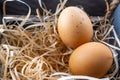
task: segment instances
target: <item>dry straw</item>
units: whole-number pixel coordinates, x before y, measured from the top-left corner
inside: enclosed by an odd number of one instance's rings
[[[27,4],[20,0],[7,0],[4,2],[3,9],[4,15],[6,15],[5,10],[5,6],[8,1],[16,1],[20,2],[24,4],[29,8],[28,13],[25,18],[21,18],[22,22],[20,23],[16,20],[17,21],[13,24],[7,23],[6,25],[6,19],[10,18],[15,20],[15,17],[10,17],[12,16],[7,17],[3,17],[3,25],[0,29],[0,34],[3,38],[1,40],[0,51],[1,69],[1,71],[4,73],[0,73],[0,76],[2,80],[58,80],[72,80],[79,79],[100,80],[106,80],[115,79],[115,80],[120,78],[118,74],[118,70],[119,68],[118,63],[117,52],[114,50],[120,50],[119,47],[117,47],[108,43],[110,39],[115,39],[114,43],[116,44],[117,43],[120,47],[120,42],[118,38],[114,29],[114,27],[111,23],[108,17],[109,17],[111,13],[110,11],[113,10],[113,3],[118,4],[117,0],[114,2],[109,6],[106,0],[108,14],[107,13],[103,20],[102,20],[98,18],[96,19],[98,20],[93,22],[94,26],[97,26],[95,30],[94,31],[94,37],[93,41],[98,41],[103,43],[109,46],[113,52],[114,62],[111,69],[108,74],[105,78],[99,79],[87,76],[75,76],[71,75],[70,70],[69,72],[68,61],[69,57],[73,50],[71,48],[67,47],[64,45],[59,37],[57,30],[57,21],[59,14],[64,7],[67,0],[61,1],[63,0],[60,0],[60,2],[56,8],[56,12],[53,14],[49,11],[42,5],[41,0],[38,0],[40,6],[43,10],[43,16],[40,15],[39,10],[39,9],[36,10],[38,15],[34,16],[39,19],[39,22],[29,22],[30,18],[31,8]],[[109,36],[112,31],[114,35],[114,38]],[[24,27],[25,24],[30,24],[32,25],[28,25]],[[99,25],[96,24],[100,23],[99,24]]]

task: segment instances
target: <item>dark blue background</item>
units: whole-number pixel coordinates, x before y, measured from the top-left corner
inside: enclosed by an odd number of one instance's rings
[[[85,11],[90,15],[95,16],[103,16],[104,15],[106,11],[105,0],[68,0],[67,4],[65,5],[68,6],[80,6],[84,7]],[[16,15],[22,14],[26,14],[27,10],[27,7],[24,5],[18,2],[8,2],[7,5],[7,10],[8,14],[13,14],[11,15],[18,14]],[[53,13],[55,11],[56,7],[59,2],[59,0],[42,0],[43,4],[44,2],[48,10],[51,10]],[[32,14],[36,14],[35,10],[37,9],[35,8],[40,8],[38,2],[38,0],[21,0],[29,4],[32,9]],[[111,0],[107,0],[109,1]]]
[[[0,0],[0,25],[2,22],[2,0]]]
[[[106,11],[105,1],[103,0],[68,0],[67,4],[65,5],[68,6],[76,6],[81,7],[81,5],[84,9],[88,14],[88,15],[93,16],[104,16],[104,15]],[[7,2],[6,9],[7,14],[10,15],[26,15],[27,13],[28,8],[23,4],[16,1],[12,2]],[[56,9],[57,4],[58,6],[59,0],[42,0],[42,2],[46,5],[47,9],[54,13]],[[38,0],[21,0],[23,1],[30,5],[31,9],[32,7],[32,13],[30,14],[35,15],[36,13],[36,8],[39,8],[41,12],[42,15],[42,11],[38,3]],[[0,0],[0,8],[2,7],[2,0]],[[0,9],[0,17],[2,16],[2,9]],[[112,0],[108,0],[109,2]],[[1,23],[1,18],[0,21]]]

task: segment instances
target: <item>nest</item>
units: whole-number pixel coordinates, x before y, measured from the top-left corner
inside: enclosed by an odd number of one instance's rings
[[[63,44],[58,34],[57,29],[57,21],[59,14],[61,11],[66,6],[64,6],[67,1],[68,0],[61,1],[61,0],[56,9],[56,12],[53,14],[49,11],[43,7],[41,1],[39,0],[39,3],[44,12],[43,14],[45,15],[41,16],[38,9],[36,10],[37,14],[37,15],[33,17],[38,18],[38,22],[31,21],[30,18],[31,9],[30,8],[27,4],[19,0],[18,1],[28,6],[29,10],[28,14],[19,21],[14,16],[14,22],[7,19],[11,17],[3,17],[3,25],[0,26],[0,37],[1,39],[0,44],[1,42],[0,49],[0,76],[2,80],[55,80],[60,79],[58,80],[78,79],[84,79],[99,80],[99,79],[87,76],[75,76],[71,75],[70,70],[69,72],[68,61],[69,57],[73,50]],[[98,41],[103,43],[107,45],[112,49],[114,58],[114,62],[111,69],[108,74],[104,79],[108,80],[109,79],[120,79],[118,62],[117,53],[115,50],[120,50],[116,45],[116,44],[120,45],[120,42],[117,36],[113,25],[111,25],[111,21],[109,18],[111,13],[115,8],[118,3],[118,0],[114,0],[109,6],[106,0],[107,8],[107,12],[105,16],[101,19],[100,17],[97,17],[96,20],[94,18],[90,18],[93,23],[94,27],[94,36],[93,41]],[[110,44],[108,40],[114,40],[114,44]],[[115,37],[111,37],[110,35],[111,31]],[[4,16],[5,14],[5,5],[4,8]]]

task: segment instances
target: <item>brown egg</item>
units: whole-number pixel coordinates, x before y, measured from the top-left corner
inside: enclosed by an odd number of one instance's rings
[[[105,45],[99,42],[90,42],[86,43],[80,46],[74,50],[70,57],[69,62],[69,67],[72,74],[77,75],[83,75],[99,78],[104,77],[111,67],[113,60],[113,58],[111,50]]]
[[[81,9],[77,7],[68,7],[66,8],[61,12],[59,17],[58,20],[58,29],[59,35],[64,43],[68,46],[72,48],[75,48],[84,43],[91,41],[93,34],[93,29],[91,21],[86,13]]]

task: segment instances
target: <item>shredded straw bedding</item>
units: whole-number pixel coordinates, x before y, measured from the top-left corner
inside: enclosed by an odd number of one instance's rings
[[[99,79],[87,76],[75,76],[71,75],[70,70],[69,72],[68,61],[69,57],[73,50],[73,49],[70,48],[65,46],[61,40],[58,34],[57,29],[57,20],[61,10],[65,8],[65,4],[68,0],[61,1],[63,0],[60,0],[60,2],[56,8],[56,12],[53,14],[49,11],[42,5],[41,0],[38,0],[40,6],[43,10],[43,16],[40,15],[39,10],[38,8],[36,11],[37,15],[36,16],[39,20],[38,22],[30,21],[29,22],[30,18],[31,9],[28,4],[25,3],[20,0],[15,0],[25,4],[28,8],[28,14],[23,18],[21,18],[21,22],[20,22],[16,20],[18,18],[13,17],[16,21],[13,23],[7,22],[8,17],[9,18],[13,18],[11,16],[7,17],[3,17],[3,25],[0,26],[0,40],[1,38],[0,45],[0,76],[1,80],[58,80],[67,80],[80,79],[99,80],[120,79],[118,71],[119,69],[118,63],[117,52],[114,50],[120,50],[120,48],[115,46],[117,43],[120,47],[120,42],[114,29],[114,25],[111,25],[111,21],[108,19],[110,12],[115,6],[111,8],[108,8],[111,6],[107,4],[107,0],[106,0],[107,8],[107,12],[106,16],[102,18],[98,17],[97,16],[96,20],[92,17],[91,20],[93,22],[94,28],[94,36],[93,41],[98,41],[103,43],[109,46],[113,52],[114,62],[111,69],[106,77],[102,79]],[[6,15],[5,8],[6,3],[9,1],[16,1],[14,0],[5,0],[4,3],[3,7],[4,11],[4,15]],[[114,41],[114,45],[108,43],[108,41],[113,39]],[[110,36],[111,31],[113,33],[114,37],[110,37]],[[117,4],[117,0],[116,0],[112,3]],[[29,24],[27,25],[25,27],[25,24]]]

